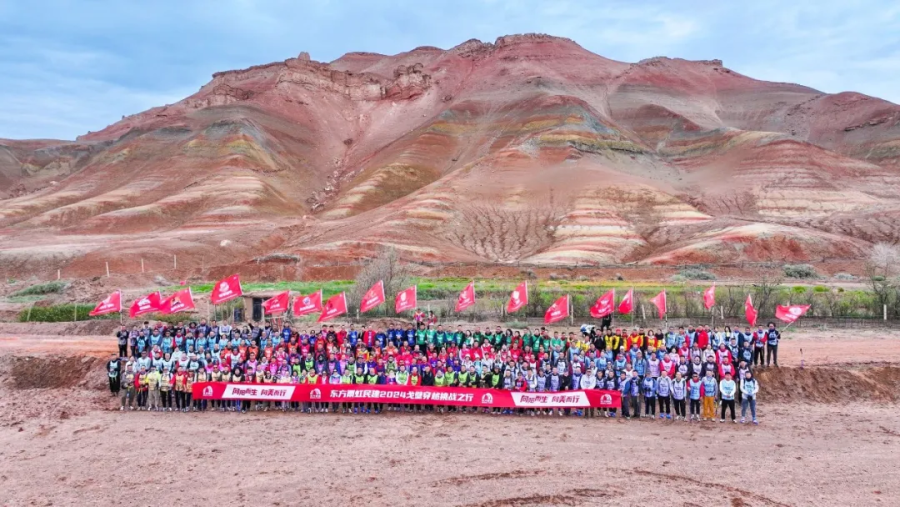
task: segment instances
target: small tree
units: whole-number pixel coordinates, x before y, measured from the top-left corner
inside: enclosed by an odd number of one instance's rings
[[[398,292],[408,287],[411,282],[411,273],[407,265],[401,263],[399,254],[395,248],[385,248],[374,258],[357,274],[354,285],[349,294],[352,301],[358,303],[369,289],[381,279],[384,284],[386,304],[390,305]]]
[[[897,276],[900,271],[900,249],[895,245],[884,243],[879,243],[874,246],[866,265],[866,275],[878,302],[880,311],[883,306],[889,304],[898,286]]]
[[[783,280],[781,276],[771,274],[764,268],[760,268],[757,272],[753,285],[754,289],[754,304],[761,315],[770,315],[773,313],[768,311],[769,306],[773,301],[773,297],[778,290]]]

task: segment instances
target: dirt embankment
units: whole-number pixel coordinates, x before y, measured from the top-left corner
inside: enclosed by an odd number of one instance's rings
[[[56,335],[62,337],[69,336],[112,335],[121,324],[115,320],[91,320],[87,321],[50,323],[36,322],[0,322],[0,335]]]
[[[14,424],[28,418],[65,419],[94,410],[111,408],[104,359],[90,356],[45,356],[7,355],[0,358],[0,420],[8,424]]]
[[[900,397],[900,367],[891,365],[877,366],[864,365],[857,367],[844,368],[828,367],[800,368],[771,368],[758,373],[762,391],[761,400],[770,400],[786,402],[843,403],[862,401],[885,401],[896,402]]]

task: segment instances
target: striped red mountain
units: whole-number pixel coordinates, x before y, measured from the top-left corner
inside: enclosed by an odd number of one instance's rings
[[[461,262],[546,265],[639,263],[656,264],[857,260],[865,256],[873,243],[900,239],[900,106],[853,92],[828,94],[800,85],[760,81],[726,68],[721,60],[695,61],[660,57],[629,64],[594,55],[571,40],[543,35],[513,35],[488,43],[472,40],[447,50],[424,46],[396,55],[349,53],[330,63],[311,61],[308,55],[246,69],[218,73],[198,92],[178,102],[139,113],[73,141],[0,141],[0,265],[9,272],[68,269],[92,273],[104,261],[135,273],[136,257],[158,264],[172,259],[207,269],[284,258],[356,262],[389,245],[407,259],[438,264]]]

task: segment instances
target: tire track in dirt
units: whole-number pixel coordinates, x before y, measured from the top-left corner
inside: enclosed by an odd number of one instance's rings
[[[521,470],[515,470],[515,471],[462,476],[445,479],[433,482],[432,484],[437,487],[444,486],[458,486],[472,482],[505,479],[512,479],[537,476],[545,472],[538,470],[533,471]]]
[[[615,496],[610,492],[604,491],[597,489],[580,488],[572,490],[572,494],[558,494],[552,495],[540,494],[507,498],[490,500],[483,502],[463,505],[463,507],[528,507],[551,506],[561,506],[574,507],[585,504],[596,505],[600,498]]]
[[[731,493],[741,495],[743,498],[732,499],[732,505],[740,505],[744,502],[744,498],[748,498],[770,505],[778,507],[792,507],[788,504],[782,503],[762,495],[728,485],[702,481],[682,475],[657,472],[636,468],[631,471],[637,474],[653,478],[658,480],[667,479],[685,482],[706,488],[723,489]]]

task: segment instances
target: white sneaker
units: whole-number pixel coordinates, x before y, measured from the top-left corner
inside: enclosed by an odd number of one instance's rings
[[[119,411],[120,409],[120,411],[124,411],[124,407],[120,407]]]

